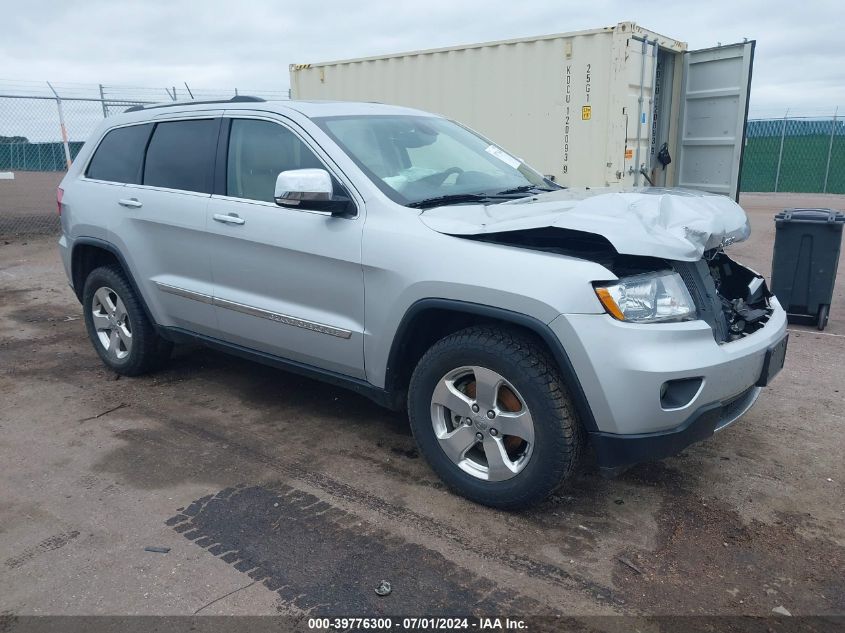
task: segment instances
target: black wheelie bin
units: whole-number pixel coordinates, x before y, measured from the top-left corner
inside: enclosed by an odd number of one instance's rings
[[[837,271],[845,214],[828,209],[788,209],[775,215],[776,231],[772,265],[772,290],[787,313],[789,321],[795,323],[815,323],[820,331],[827,325]]]

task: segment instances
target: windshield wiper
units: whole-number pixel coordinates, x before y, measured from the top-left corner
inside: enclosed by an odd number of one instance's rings
[[[450,194],[428,198],[407,204],[408,207],[423,209],[441,205],[456,204],[464,202],[482,202],[490,199],[491,196],[483,194],[461,193],[463,194]]]
[[[451,194],[433,197],[410,203],[405,206],[424,209],[437,206],[467,202],[483,202],[492,200],[513,198],[514,194],[525,193],[529,191],[554,191],[551,189],[547,189],[532,185],[520,187],[495,193],[471,193]]]
[[[498,192],[497,196],[498,195],[503,195],[523,193],[536,192],[550,192],[555,190],[553,189],[541,187],[537,185],[525,185],[517,187]]]

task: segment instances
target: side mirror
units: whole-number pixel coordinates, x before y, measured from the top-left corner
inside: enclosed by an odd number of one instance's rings
[[[350,198],[334,194],[331,176],[325,169],[312,169],[285,170],[278,175],[275,186],[274,199],[277,205],[289,208],[297,208],[308,210],[326,211],[337,217],[349,217],[355,215],[355,208]]]

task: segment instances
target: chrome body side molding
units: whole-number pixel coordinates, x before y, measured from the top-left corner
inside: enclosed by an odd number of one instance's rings
[[[157,287],[163,292],[188,299],[243,313],[248,315],[267,319],[278,323],[340,338],[347,339],[351,338],[352,331],[333,326],[274,312],[267,310],[189,290],[160,282],[155,282]]]

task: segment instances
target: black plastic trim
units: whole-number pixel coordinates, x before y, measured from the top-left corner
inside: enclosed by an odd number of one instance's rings
[[[712,403],[701,407],[695,411],[681,424],[669,430],[652,433],[632,434],[615,434],[597,431],[590,431],[589,436],[602,474],[606,476],[616,476],[634,464],[661,459],[675,455],[694,443],[710,438],[722,422],[723,418],[733,405],[749,396],[756,387],[752,387],[729,401]]]
[[[182,342],[195,341],[202,343],[207,346],[243,358],[319,380],[347,389],[364,396],[382,406],[389,408],[396,408],[389,392],[364,380],[355,378],[339,373],[267,353],[212,337],[200,334],[182,328],[158,326],[157,331],[167,340],[178,343]]]
[[[227,117],[222,117],[221,126],[219,130],[218,139],[216,147],[212,192],[215,195],[227,196],[227,173],[228,151],[231,123],[232,119]]]
[[[706,259],[701,259],[695,262],[674,261],[670,262],[674,270],[680,275],[693,299],[698,314],[698,318],[705,321],[711,328],[716,342],[721,343],[727,341],[729,337],[728,326],[721,301]]]
[[[662,459],[676,454],[692,444],[712,436],[719,421],[721,409],[721,405],[717,403],[699,410],[680,426],[665,432],[640,434],[618,435],[596,431],[589,433],[589,439],[595,451],[597,461],[603,475],[615,476],[635,464],[643,462]]]
[[[228,99],[183,101],[170,103],[131,106],[124,110],[124,113],[128,113],[176,106],[197,105],[231,103],[264,102],[267,100],[259,97],[246,95],[237,95]]]
[[[756,384],[759,387],[766,387],[775,376],[770,374],[772,361],[777,363],[775,374],[779,373],[783,367],[788,345],[789,334],[788,333],[766,351],[763,365],[759,380]],[[777,350],[778,356],[773,355]]]
[[[71,280],[73,280],[75,273],[73,266],[75,259],[76,250],[79,246],[84,245],[97,247],[110,253],[116,257],[122,268],[132,289],[135,293],[150,323],[155,324],[155,321],[136,282],[129,266],[119,249],[111,243],[98,238],[88,237],[78,237],[73,242],[73,246],[71,254]],[[74,292],[81,304],[82,300],[82,288],[74,288]]]
[[[552,353],[571,393],[579,418],[587,431],[598,431],[598,427],[582,386],[569,357],[561,342],[548,325],[533,317],[501,308],[457,300],[437,298],[420,299],[410,306],[403,317],[398,328],[389,354],[386,372],[386,390],[389,394],[395,391],[400,369],[398,365],[403,343],[408,336],[413,335],[408,330],[413,319],[419,312],[430,309],[450,310],[508,322],[528,329],[538,335],[546,344]]]

